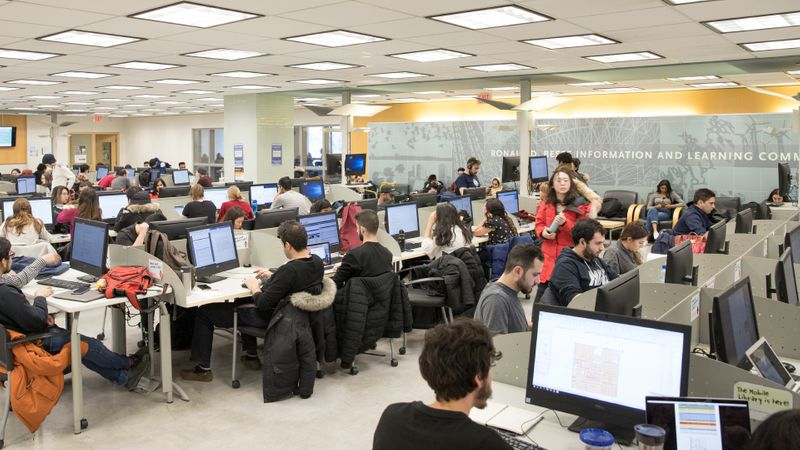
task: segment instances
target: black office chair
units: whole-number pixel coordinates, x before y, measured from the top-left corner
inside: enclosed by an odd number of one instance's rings
[[[11,382],[14,364],[13,347],[20,344],[41,340],[50,337],[69,334],[68,330],[62,330],[54,332],[50,332],[30,334],[23,338],[12,341],[5,326],[0,325],[0,366],[4,367],[7,372],[5,378],[5,396],[2,417],[2,424],[0,430],[0,450],[4,445],[4,440],[7,421],[11,411]],[[81,421],[81,429],[85,428],[89,425],[83,418]]]
[[[618,200],[622,206],[624,212],[620,215],[616,215],[613,217],[599,217],[597,218],[608,220],[627,221],[628,219],[629,213],[636,205],[638,198],[638,193],[634,191],[620,190],[609,190],[604,193],[603,200],[614,198]]]
[[[715,213],[716,212],[727,220],[733,219],[741,209],[741,201],[739,197],[716,197]]]
[[[256,307],[255,304],[244,304],[235,308],[233,316],[233,328],[232,332],[233,336],[233,352],[232,363],[231,382],[232,388],[237,389],[240,387],[240,382],[238,378],[238,370],[239,350],[238,339],[240,334],[251,336],[262,340],[266,337],[267,329],[265,328],[251,327],[242,327],[238,325],[238,311],[242,309],[252,309]]]

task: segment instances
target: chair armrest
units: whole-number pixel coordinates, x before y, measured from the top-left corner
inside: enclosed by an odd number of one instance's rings
[[[234,309],[237,311],[241,309],[255,309],[256,307],[257,306],[253,303],[247,303],[249,304],[244,304],[236,306]]]
[[[626,224],[638,221],[641,216],[642,210],[646,209],[644,204],[634,204],[629,205],[626,216]]]
[[[413,280],[409,282],[404,282],[404,286],[408,287],[409,286],[426,282],[429,282],[444,281],[444,277],[426,277],[428,278],[424,278]]]
[[[57,330],[59,331],[48,332],[29,334],[22,338],[9,341],[8,340],[9,344],[13,346],[19,344],[31,342],[51,337],[65,335],[69,335],[69,330]]]
[[[681,206],[674,208],[672,219],[672,228],[674,228],[679,220],[680,217],[682,212],[685,207],[686,206]]]

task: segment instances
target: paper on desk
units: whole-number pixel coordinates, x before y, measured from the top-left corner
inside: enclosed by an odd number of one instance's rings
[[[661,258],[666,258],[666,255],[652,253],[652,252],[648,254],[646,258],[646,261],[650,261],[655,260]]]

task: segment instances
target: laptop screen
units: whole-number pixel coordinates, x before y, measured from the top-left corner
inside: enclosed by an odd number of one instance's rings
[[[664,450],[677,450],[698,448],[707,449],[745,449],[750,438],[750,415],[747,401],[743,400],[684,398],[646,397],[646,411],[647,423],[657,425],[664,429],[667,433]]]
[[[331,265],[330,246],[328,242],[324,242],[322,243],[309,245],[308,249],[310,253],[318,256],[322,260],[324,265]]]

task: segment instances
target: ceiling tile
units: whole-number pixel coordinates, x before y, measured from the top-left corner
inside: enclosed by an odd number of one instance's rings
[[[437,0],[433,1],[427,0],[406,0],[401,2],[394,0],[360,0],[361,3],[371,4],[394,10],[401,11],[418,16],[425,16],[436,15],[497,6],[503,3],[496,0]]]
[[[423,18],[412,18],[402,20],[394,21],[350,27],[349,31],[357,32],[394,39],[398,39],[462,31],[463,28],[440,22]]]
[[[349,1],[291,13],[281,14],[282,17],[290,19],[298,20],[325,25],[340,28],[391,21],[410,18],[408,15],[387,9],[373,6],[353,1]]]
[[[689,19],[671,7],[667,6],[663,6],[645,9],[640,9],[610,14],[600,14],[571,18],[570,21],[578,25],[597,32],[620,30],[681,23],[689,22]]]
[[[309,23],[280,17],[271,16],[238,22],[218,28],[228,31],[272,38],[279,38],[297,35],[298,33],[307,34],[321,32],[330,30],[330,26]]]
[[[660,0],[604,0],[600,1],[592,0],[537,0],[517,2],[522,6],[559,19],[567,19],[575,17],[580,17],[622,12],[627,12],[639,9],[655,7],[662,7],[666,4]]]
[[[79,28],[84,25],[108,19],[112,16],[102,14],[98,14],[82,11],[33,4],[16,1],[1,7],[0,14],[5,20],[42,25],[46,25],[73,28]]]

